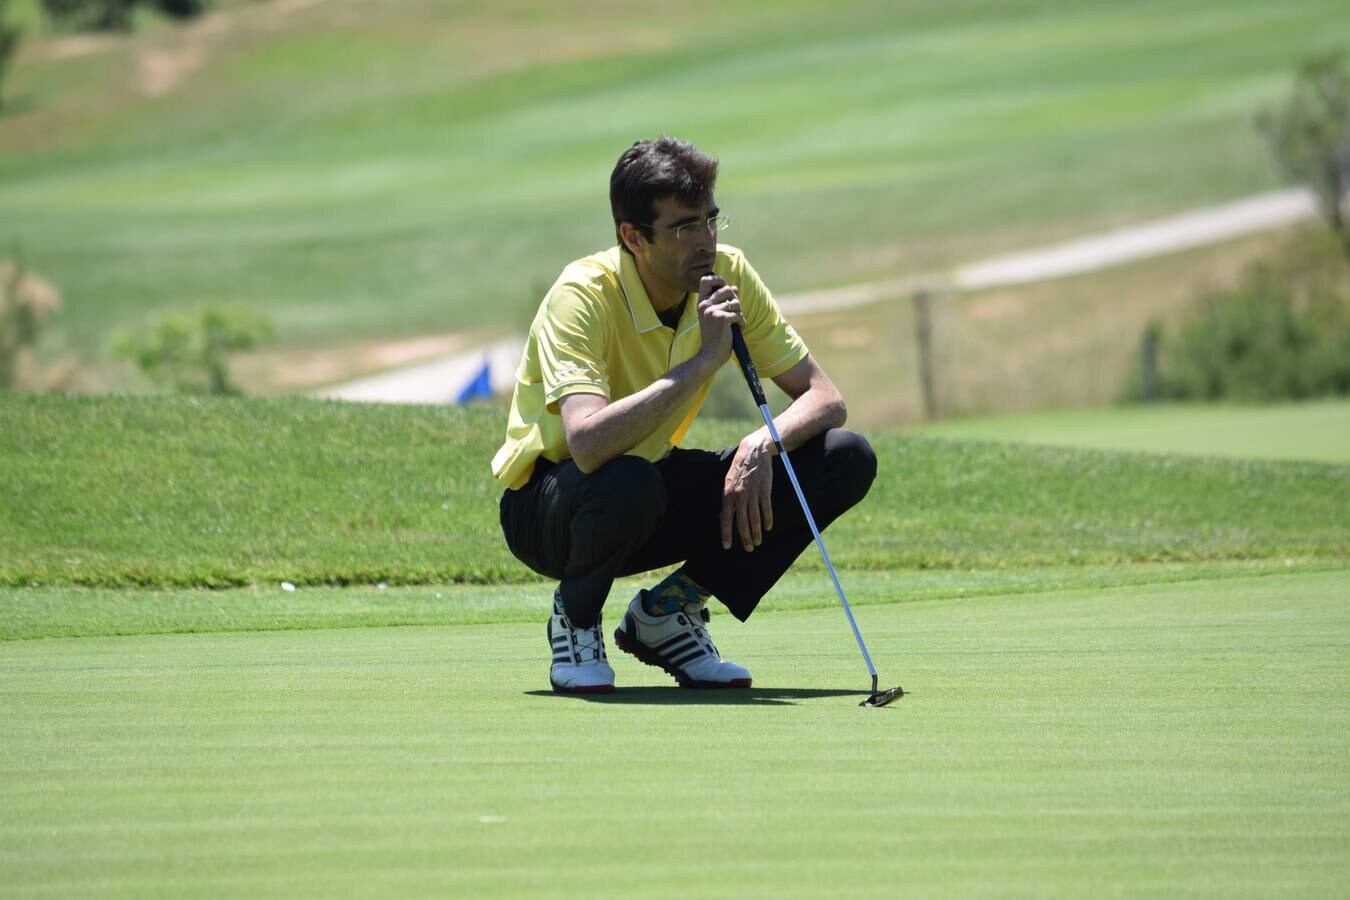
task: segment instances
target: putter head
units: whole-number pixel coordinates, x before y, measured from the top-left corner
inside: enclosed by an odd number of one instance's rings
[[[867,707],[879,707],[887,705],[903,696],[905,692],[901,686],[898,685],[894,687],[883,691],[875,691],[866,699],[860,703],[860,706]]]

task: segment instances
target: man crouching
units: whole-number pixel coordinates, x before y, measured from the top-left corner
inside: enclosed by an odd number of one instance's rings
[[[622,154],[610,178],[610,199],[619,245],[568,265],[545,297],[533,322],[516,379],[505,441],[491,465],[506,489],[500,503],[502,531],[513,554],[534,571],[558,580],[548,625],[553,689],[565,693],[602,693],[615,688],[601,630],[601,612],[615,578],[680,563],[680,568],[633,598],[613,636],[619,648],[671,674],[683,688],[743,688],[752,685],[747,668],[721,658],[708,633],[707,600],[714,596],[743,622],[813,538],[765,426],[720,451],[679,447],[731,348],[731,326],[740,325],[756,368],[793,399],[774,421],[820,529],[864,498],[876,474],[876,458],[866,439],[842,428],[846,414],[843,397],[800,339],[740,250],[717,242],[729,222],[713,198],[718,162],[685,141],[664,137],[638,142]]]

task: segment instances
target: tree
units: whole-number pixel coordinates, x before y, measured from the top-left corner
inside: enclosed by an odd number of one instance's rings
[[[250,349],[273,336],[273,327],[266,317],[252,311],[203,308],[192,314],[175,312],[164,316],[139,332],[118,332],[113,335],[110,345],[113,356],[131,360],[152,382],[183,393],[234,394],[236,390],[230,382],[225,357],[227,353]]]
[[[4,106],[3,86],[7,72],[17,52],[22,33],[19,27],[14,23],[10,21],[8,15],[10,0],[0,0],[0,111]]]
[[[1347,228],[1347,195],[1350,190],[1350,77],[1341,57],[1329,56],[1310,61],[1301,67],[1292,91],[1282,106],[1261,113],[1257,125],[1265,135],[1281,168],[1291,177],[1308,183],[1315,193],[1321,213],[1338,237],[1345,253],[1350,256],[1350,232]]]
[[[192,18],[204,12],[209,5],[209,0],[42,0],[42,5],[50,19],[60,27],[75,31],[126,31],[131,29],[133,11],[136,6],[149,6],[168,16],[178,19]]]
[[[10,390],[21,386],[23,372],[35,365],[33,355],[44,320],[61,309],[60,296],[50,283],[28,271],[22,263],[0,260],[0,390]]]
[[[129,30],[131,25],[131,13],[135,0],[42,0],[43,7],[50,19],[60,27],[74,31],[92,31]]]

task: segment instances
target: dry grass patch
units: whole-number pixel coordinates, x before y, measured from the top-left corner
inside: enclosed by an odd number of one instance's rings
[[[1272,253],[1289,235],[1285,232],[1257,236],[1073,278],[934,299],[934,344],[939,412],[943,417],[1109,404],[1117,400],[1146,323],[1156,319],[1170,325],[1182,319],[1200,293],[1235,283],[1245,266]],[[913,304],[907,297],[840,312],[801,315],[794,322],[850,402],[850,421],[865,427],[884,427],[922,422],[924,413],[919,381]]]

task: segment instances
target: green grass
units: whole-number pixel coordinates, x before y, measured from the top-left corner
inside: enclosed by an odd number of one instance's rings
[[[1350,877],[1347,633],[1346,571],[907,603],[861,609],[859,618],[886,683],[901,682],[912,694],[882,711],[857,708],[867,678],[838,609],[761,614],[745,625],[714,619],[720,648],[753,669],[756,686],[747,692],[687,693],[626,657],[615,661],[622,690],[594,703],[548,694],[541,623],[34,640],[0,642],[0,874],[9,896],[648,896],[777,897],[1008,896],[1336,896]]]
[[[175,589],[145,590],[121,588],[41,587],[0,588],[0,640],[31,640],[40,638],[248,631],[272,631],[376,627],[537,623],[550,588],[534,584],[302,587],[289,592],[278,583],[238,589]],[[1189,563],[925,570],[844,570],[843,582],[851,607],[864,607],[922,600],[953,600],[1062,591],[1254,578],[1270,575],[1344,570],[1345,562],[1290,559]],[[786,574],[760,609],[778,611],[834,608],[839,602],[825,573],[803,569]],[[619,579],[610,596],[627,599],[660,576],[651,573]]]
[[[533,577],[504,549],[496,517],[498,489],[487,464],[501,437],[501,410],[353,405],[297,399],[241,400],[11,396],[0,402],[0,585],[208,586],[479,582],[523,581]],[[954,441],[870,433],[881,469],[867,502],[830,529],[831,556],[839,566],[857,569],[1011,567],[1261,559],[1344,559],[1350,546],[1350,479],[1345,466],[1215,459]],[[691,434],[691,446],[724,446],[753,430],[753,423],[709,421]],[[798,566],[820,566],[809,554]]]
[[[550,693],[542,618],[548,590],[501,547],[487,460],[500,438],[501,410],[349,405],[303,400],[0,396],[0,809],[0,880],[6,896],[710,896],[714,897],[915,896],[1329,896],[1350,878],[1350,768],[1344,750],[1350,696],[1350,561],[1350,467],[1325,463],[1198,458],[872,434],[882,467],[870,498],[826,533],[882,680],[911,692],[885,710],[859,709],[869,679],[825,574],[809,552],[744,625],[713,607],[718,648],[755,672],[750,691],[688,692],[615,650],[619,692],[589,701]],[[738,438],[752,423],[702,421],[694,443],[712,447]],[[620,580],[607,609],[611,625],[629,594],[651,576]]]
[[[604,192],[611,162],[634,138],[666,131],[689,137],[723,157],[720,202],[736,219],[728,238],[748,251],[772,286],[783,291],[889,275],[1270,188],[1276,176],[1251,123],[1255,110],[1282,95],[1299,60],[1350,42],[1350,17],[1338,0],[1198,0],[1183,4],[912,2],[899,9],[864,2],[775,4],[772,15],[744,0],[638,17],[609,2],[578,9],[533,1],[471,5],[420,0],[391,11],[365,3],[325,3],[288,14],[277,4],[241,4],[186,32],[158,28],[76,54],[39,41],[12,73],[12,109],[0,130],[0,246],[15,246],[64,293],[63,346],[96,354],[108,330],[162,309],[204,303],[252,305],[274,315],[284,342],[523,324],[563,263],[613,241]],[[167,94],[148,97],[144,73],[157,53],[188,66]]]
[[[1039,445],[1257,459],[1305,460],[1350,465],[1350,401],[1325,401],[1267,406],[1213,405],[1162,405],[1093,410],[1056,411],[943,422],[916,429],[919,434],[956,439],[1009,442]]]

